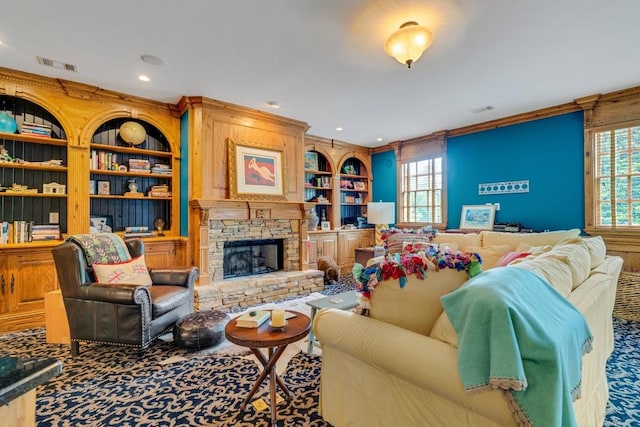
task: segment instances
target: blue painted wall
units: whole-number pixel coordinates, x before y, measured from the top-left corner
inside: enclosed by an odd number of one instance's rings
[[[373,188],[372,201],[396,202],[397,197],[396,174],[396,158],[393,151],[378,153],[372,155],[372,168]]]
[[[579,228],[584,228],[584,191],[583,116],[582,112],[568,114],[461,136],[448,139],[447,167],[448,205],[448,228],[455,228],[459,226],[462,205],[500,203],[501,207],[496,216],[496,222],[519,222],[535,230]],[[380,195],[388,196],[396,192],[395,155],[391,151],[374,155],[372,167],[374,179],[374,200]],[[530,180],[530,191],[526,193],[478,196],[478,184],[482,183],[521,180]],[[389,156],[393,157],[393,177],[384,163]],[[378,179],[380,173],[385,179]]]
[[[188,131],[189,113],[187,110],[182,116],[180,122],[180,151],[181,159],[180,182],[180,186],[181,190],[180,195],[180,215],[181,219],[180,230],[180,235],[186,237],[188,236],[188,230],[189,212],[188,208],[189,180],[189,163],[188,140]]]

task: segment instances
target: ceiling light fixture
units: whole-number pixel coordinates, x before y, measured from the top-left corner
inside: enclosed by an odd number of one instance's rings
[[[138,79],[141,81],[145,82],[149,82],[150,80],[150,78],[146,75],[142,74],[138,76]]]
[[[268,104],[271,107],[277,109],[281,108],[280,107],[279,103],[275,101],[269,101]]]
[[[337,131],[339,132],[343,130],[343,128],[341,127],[337,127],[336,130]]]
[[[392,33],[385,43],[384,49],[387,54],[393,57],[399,62],[407,65],[409,69],[413,63],[418,60],[425,51],[429,48],[433,41],[433,34],[425,27],[420,25],[414,21],[408,21],[401,25],[399,29]]]

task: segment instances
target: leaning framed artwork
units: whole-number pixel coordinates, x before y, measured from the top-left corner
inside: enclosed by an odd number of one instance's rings
[[[259,200],[285,200],[285,189],[283,159],[283,151],[264,144],[228,139],[229,182],[231,198],[236,199]]]
[[[318,154],[315,152],[305,152],[305,170],[317,171],[318,169]]]
[[[471,230],[492,230],[493,228],[495,216],[495,205],[463,205],[462,207],[460,223],[460,229]]]

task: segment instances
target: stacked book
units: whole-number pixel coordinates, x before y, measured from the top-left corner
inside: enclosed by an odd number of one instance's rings
[[[156,163],[152,168],[151,171],[153,174],[170,175],[172,174],[172,169],[170,165]]]
[[[130,227],[125,227],[124,238],[137,237],[154,237],[154,233],[146,226],[128,226]]]
[[[15,243],[24,243],[33,241],[60,240],[60,230],[59,225],[34,225],[33,221],[15,220],[17,221],[10,222],[6,221],[0,222],[0,244]]]
[[[244,314],[240,316],[236,319],[236,326],[243,328],[257,328],[267,321],[270,317],[270,311],[259,310],[257,311],[251,311]]]
[[[20,129],[20,133],[24,135],[28,135],[33,136],[51,138],[51,125],[47,124],[38,124],[31,122],[24,121]]]
[[[31,240],[33,241],[60,240],[60,229],[59,225],[33,225],[31,228]]]
[[[171,192],[169,189],[168,185],[164,184],[162,185],[156,185],[152,186],[148,193],[149,198],[150,197],[171,197]]]
[[[149,160],[141,159],[129,159],[129,172],[142,173],[151,173],[151,168]]]

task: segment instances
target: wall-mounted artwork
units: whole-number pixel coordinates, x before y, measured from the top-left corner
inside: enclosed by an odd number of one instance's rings
[[[481,195],[507,194],[512,193],[525,193],[529,192],[529,180],[522,180],[518,181],[510,181],[491,183],[486,183],[478,184],[478,194]]]
[[[229,180],[231,197],[235,199],[274,200],[285,200],[285,189],[282,150],[274,149],[266,145],[228,139]]]

